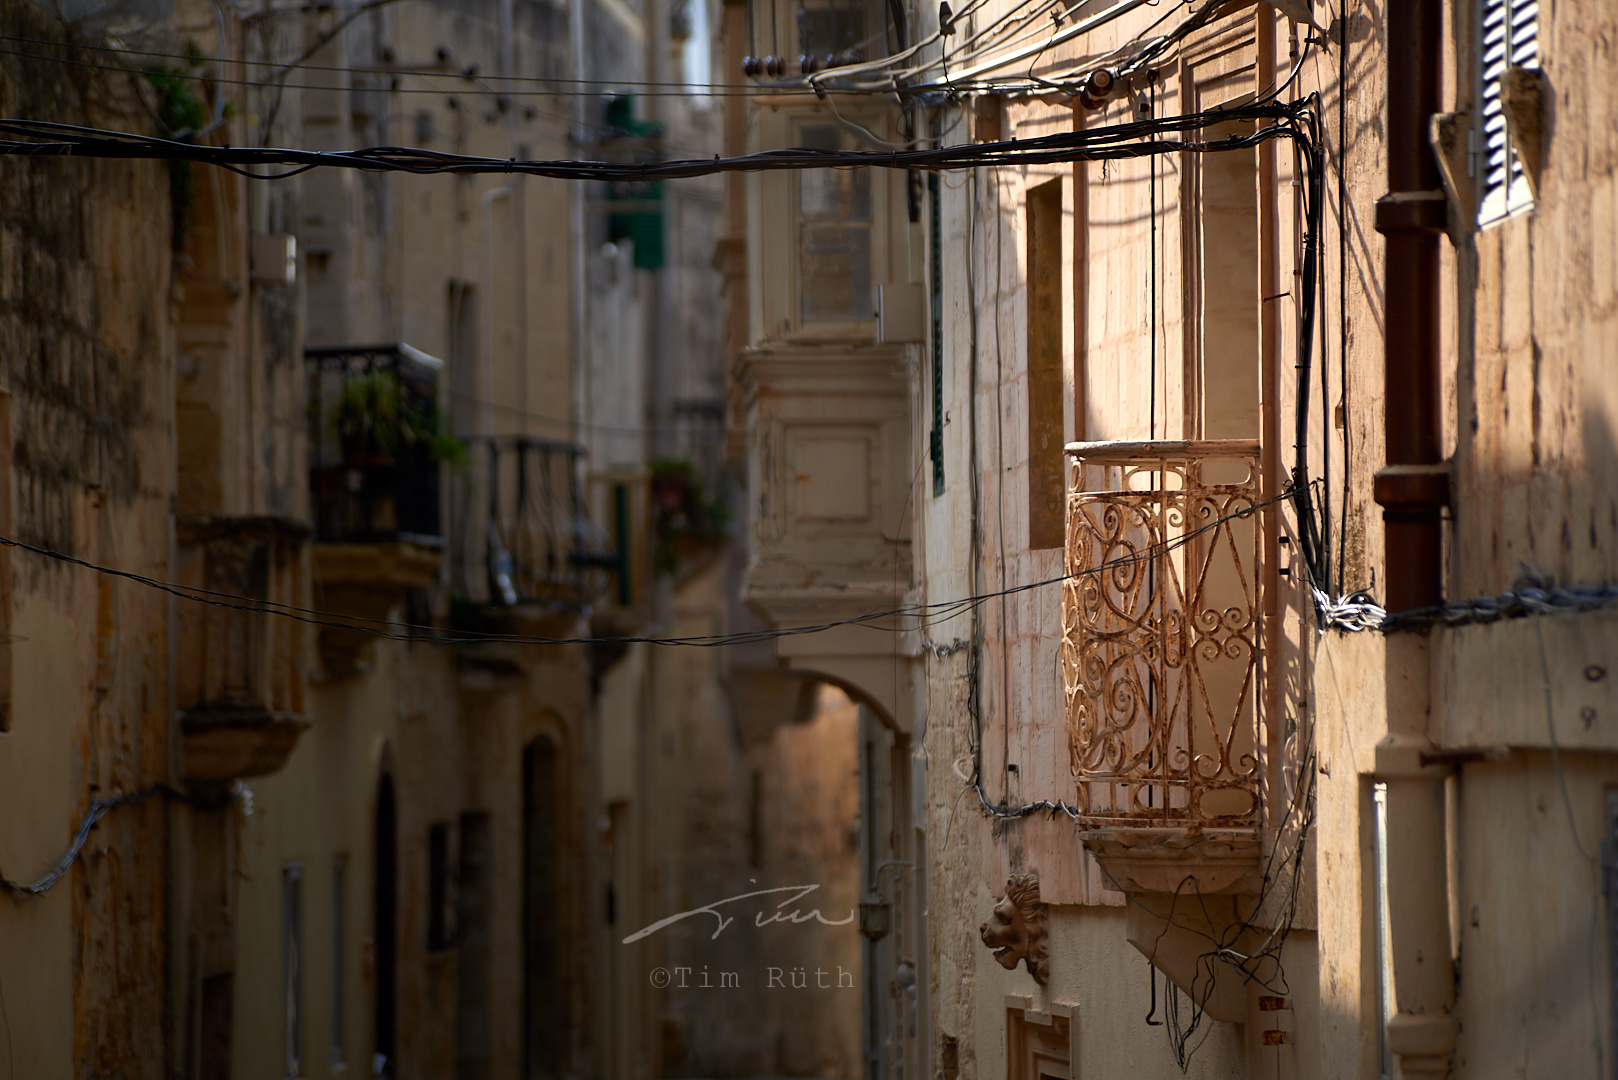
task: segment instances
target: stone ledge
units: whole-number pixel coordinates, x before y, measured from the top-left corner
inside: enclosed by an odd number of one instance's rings
[[[1259,895],[1262,885],[1262,847],[1257,829],[1113,828],[1093,830],[1084,835],[1085,846],[1095,854],[1114,889],[1128,893],[1190,893],[1204,895]]]

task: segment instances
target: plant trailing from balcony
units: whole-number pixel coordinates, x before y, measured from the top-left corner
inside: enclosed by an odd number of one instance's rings
[[[146,70],[146,78],[158,95],[155,117],[160,133],[166,139],[191,143],[208,118],[206,105],[193,89],[191,80],[182,68],[160,67]],[[196,200],[195,172],[191,162],[172,158],[167,163],[170,186],[173,250],[184,252],[189,212]]]
[[[444,412],[432,401],[413,396],[393,371],[384,368],[351,373],[345,378],[332,418],[348,464],[356,466],[394,464],[403,448],[424,445],[433,460],[446,463],[459,474],[468,470],[471,457],[466,443],[449,432]]]
[[[658,574],[671,575],[716,548],[725,539],[730,521],[730,507],[720,493],[707,488],[688,459],[663,458],[654,460],[651,465],[653,568]]]

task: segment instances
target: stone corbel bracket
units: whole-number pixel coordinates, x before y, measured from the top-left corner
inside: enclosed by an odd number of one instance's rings
[[[1022,962],[1039,986],[1047,985],[1049,970],[1047,933],[1043,921],[1045,906],[1040,899],[1038,873],[1013,874],[1008,880],[1004,896],[997,901],[990,921],[980,925],[980,938],[986,946],[995,951],[995,958],[1006,970],[1013,970]]]
[[[1475,227],[1477,206],[1476,183],[1468,168],[1468,133],[1471,121],[1469,112],[1437,113],[1430,118],[1429,138],[1437,161],[1442,186],[1449,203],[1447,221],[1452,242],[1459,245],[1463,236]]]
[[[1544,71],[1512,66],[1501,76],[1500,89],[1501,106],[1507,122],[1508,136],[1516,151],[1532,195],[1538,199],[1540,176],[1543,159],[1545,127],[1545,104],[1548,97]]]

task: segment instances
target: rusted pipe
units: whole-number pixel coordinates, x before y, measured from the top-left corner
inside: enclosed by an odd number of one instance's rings
[[[1376,205],[1376,228],[1384,236],[1384,342],[1386,467],[1375,477],[1374,496],[1384,508],[1385,604],[1392,611],[1423,607],[1442,601],[1441,508],[1450,500],[1440,437],[1438,243],[1446,218],[1436,157],[1429,143],[1430,118],[1438,111],[1442,21],[1440,0],[1404,0],[1385,5],[1388,192]],[[1391,636],[1385,643],[1388,733],[1376,747],[1376,775],[1386,783],[1389,936],[1396,1012],[1387,1023],[1387,1040],[1407,1078],[1448,1076],[1458,1030],[1448,913],[1444,769],[1422,761],[1434,748],[1426,732],[1431,704],[1431,639],[1415,635]]]
[[[1407,474],[1424,468],[1439,476],[1443,474],[1440,434],[1438,245],[1445,215],[1436,160],[1428,140],[1430,120],[1439,107],[1441,12],[1439,0],[1406,0],[1386,7],[1388,194],[1377,203],[1376,228],[1384,237],[1385,464]],[[1385,513],[1385,604],[1395,612],[1435,604],[1442,600],[1441,508],[1448,500],[1447,482],[1433,495],[1433,485],[1379,482],[1374,492]]]

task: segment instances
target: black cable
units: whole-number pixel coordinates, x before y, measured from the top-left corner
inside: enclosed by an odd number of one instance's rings
[[[0,132],[19,138],[0,142],[0,154],[156,160],[182,160],[248,169],[257,166],[320,166],[427,174],[517,173],[575,180],[634,181],[695,177],[731,172],[791,171],[814,168],[853,167],[942,170],[1017,165],[1057,164],[1085,160],[1118,160],[1175,152],[1207,153],[1248,148],[1272,138],[1312,139],[1312,118],[1307,110],[1284,105],[1250,105],[1002,142],[884,151],[824,150],[800,147],[738,156],[636,163],[563,160],[522,160],[459,155],[418,148],[379,146],[347,151],[313,151],[285,148],[225,147],[205,146],[124,132],[21,119],[0,119]],[[1273,120],[1273,124],[1214,142],[1168,138],[1232,120]]]
[[[778,96],[783,94],[813,98],[813,90],[791,86],[779,87],[738,84],[712,84],[703,90],[679,89],[639,89],[652,84],[598,80],[554,80],[534,78],[530,81],[594,85],[594,89],[503,89],[488,85],[486,81],[500,76],[470,75],[452,71],[396,71],[334,67],[328,69],[375,76],[454,79],[464,84],[450,88],[429,86],[365,85],[330,86],[308,83],[245,79],[206,73],[181,73],[184,77],[204,83],[268,91],[305,90],[325,92],[459,95],[517,100],[536,98],[597,98],[618,93],[648,98],[684,98]],[[120,65],[0,48],[0,55],[125,74],[146,75],[145,70]],[[90,46],[54,43],[65,49],[84,49]],[[567,121],[570,117],[547,111],[543,114]],[[256,63],[252,61],[227,61],[227,63]]]
[[[0,889],[26,899],[44,895],[66,874],[80,853],[95,825],[111,810],[120,806],[140,804],[158,796],[192,802],[189,796],[166,784],[160,784],[140,791],[94,800],[64,854],[43,877],[33,882],[20,882],[0,873]],[[231,802],[240,796],[233,796]]]
[[[1064,575],[1010,587],[1002,591],[933,603],[900,605],[851,618],[817,624],[756,630],[734,634],[663,637],[640,636],[551,638],[458,630],[451,634],[436,626],[346,615],[218,591],[181,586],[144,575],[102,566],[77,557],[0,535],[0,544],[84,569],[130,581],[185,600],[233,610],[284,617],[310,625],[356,631],[391,640],[447,645],[496,642],[542,645],[642,644],[669,646],[712,647],[759,642],[820,632],[852,625],[889,633],[906,633],[955,618],[995,598],[1108,571],[1140,561],[1154,559],[1192,541],[1196,536],[1291,496],[1288,491],[1212,521],[1168,543],[1148,548],[1132,556],[1116,559],[1073,575]],[[906,627],[881,625],[889,620],[917,619],[921,625]]]

